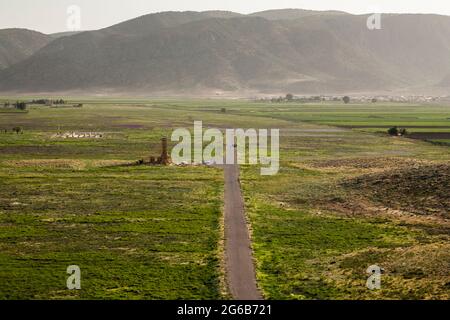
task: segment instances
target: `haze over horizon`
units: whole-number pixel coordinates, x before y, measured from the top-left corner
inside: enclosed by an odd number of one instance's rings
[[[289,92],[296,94],[384,93],[447,94],[450,82],[450,17],[434,15],[384,15],[378,31],[367,27],[367,16],[353,15],[334,11],[322,12],[299,10],[275,10],[246,15],[229,12],[168,12],[142,16],[104,29],[72,35],[47,35],[27,30],[0,30],[0,92],[32,93],[43,92],[123,93],[152,94],[166,96],[185,94],[216,96],[220,95],[243,96]]]
[[[431,0],[426,2],[419,0],[399,0],[394,2],[387,0],[368,1],[354,0],[349,0],[337,2],[330,0],[313,1],[283,0],[275,1],[271,0],[251,1],[244,2],[236,0],[221,1],[213,0],[198,0],[189,2],[177,0],[168,0],[163,3],[143,0],[133,0],[129,1],[117,0],[98,0],[94,1],[82,0],[42,0],[38,2],[29,0],[17,0],[13,2],[0,0],[0,29],[11,28],[24,28],[49,34],[67,31],[67,8],[72,5],[78,5],[81,9],[81,30],[92,30],[107,27],[123,21],[147,14],[166,11],[196,11],[219,10],[231,11],[245,14],[274,9],[296,8],[311,10],[337,10],[355,14],[360,14],[377,12],[390,13],[430,13],[446,15],[450,15],[450,2],[442,0]]]

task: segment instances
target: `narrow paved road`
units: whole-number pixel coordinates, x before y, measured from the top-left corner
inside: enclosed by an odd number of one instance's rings
[[[234,299],[239,300],[261,300],[262,297],[257,287],[252,255],[251,242],[245,219],[244,204],[239,181],[239,165],[224,165],[225,187],[225,242],[226,266],[227,278],[230,291]]]

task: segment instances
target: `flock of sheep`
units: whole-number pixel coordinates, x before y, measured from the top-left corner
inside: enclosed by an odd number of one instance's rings
[[[104,137],[104,135],[103,133],[95,132],[67,132],[65,133],[59,133],[53,136],[53,138],[58,138],[69,139],[67,138],[81,139],[85,138],[90,139],[99,139]]]

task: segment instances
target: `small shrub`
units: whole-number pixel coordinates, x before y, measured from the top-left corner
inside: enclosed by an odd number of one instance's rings
[[[388,130],[388,134],[392,136],[397,136],[399,132],[398,128],[397,127],[393,127]]]
[[[11,130],[17,134],[22,133],[23,133],[23,129],[20,127],[15,127]]]

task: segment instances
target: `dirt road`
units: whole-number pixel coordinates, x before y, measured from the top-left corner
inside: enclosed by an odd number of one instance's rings
[[[224,165],[225,185],[225,242],[226,266],[227,278],[230,291],[234,299],[239,300],[260,300],[262,297],[257,287],[252,255],[251,243],[245,219],[244,206],[239,179],[239,165]]]

